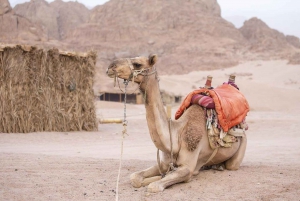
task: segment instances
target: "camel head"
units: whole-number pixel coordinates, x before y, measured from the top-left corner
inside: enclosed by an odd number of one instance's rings
[[[113,78],[117,77],[126,80],[132,80],[132,79],[137,83],[141,83],[143,80],[144,76],[145,76],[156,71],[152,68],[156,62],[157,60],[157,55],[151,54],[150,54],[148,58],[146,57],[125,58],[118,59],[113,61],[109,66],[106,72],[106,73],[109,77]]]

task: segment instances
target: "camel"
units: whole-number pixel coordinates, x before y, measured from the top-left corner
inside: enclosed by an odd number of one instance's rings
[[[150,167],[144,170],[136,172],[130,175],[131,185],[136,188],[148,185],[147,192],[160,192],[172,185],[183,182],[189,182],[193,176],[198,174],[201,168],[205,166],[210,166],[218,164],[224,164],[227,170],[238,170],[244,157],[247,141],[246,136],[240,138],[229,148],[218,148],[216,153],[209,145],[206,127],[206,116],[205,111],[200,105],[191,105],[178,120],[170,120],[167,116],[161,96],[160,92],[158,75],[155,66],[154,66],[158,59],[157,55],[150,54],[149,57],[121,58],[114,61],[108,67],[106,74],[111,78],[119,78],[133,81],[139,85],[139,88],[145,99],[146,118],[150,135],[154,144],[161,153],[157,155],[158,160],[156,165]]]

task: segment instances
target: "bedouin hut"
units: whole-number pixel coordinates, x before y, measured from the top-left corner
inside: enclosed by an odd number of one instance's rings
[[[57,49],[44,50],[33,46],[9,45],[0,45],[0,132],[9,133],[23,133],[43,131],[57,131],[61,132],[70,131],[88,131],[97,130],[96,112],[95,111],[93,87],[93,80],[95,72],[96,52],[80,53],[63,52]]]

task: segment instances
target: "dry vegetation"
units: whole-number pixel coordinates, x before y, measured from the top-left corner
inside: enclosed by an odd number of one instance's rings
[[[92,88],[95,68],[96,52],[90,52],[87,54],[67,53],[61,52],[57,49],[45,50],[30,46],[18,46],[6,46],[0,47],[0,96],[1,100],[0,111],[0,132],[9,133],[22,133],[42,131],[79,131],[83,130],[87,131],[96,130],[97,128],[95,109],[93,102],[94,96]]]

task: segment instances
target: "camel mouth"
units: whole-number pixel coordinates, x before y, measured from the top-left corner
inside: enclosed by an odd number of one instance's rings
[[[113,70],[109,69],[107,69],[106,73],[108,77],[113,78],[115,77],[115,72]]]

